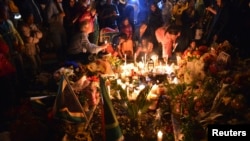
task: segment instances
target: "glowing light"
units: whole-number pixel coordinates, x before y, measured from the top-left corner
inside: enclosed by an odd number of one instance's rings
[[[14,15],[14,19],[18,20],[21,19],[22,15],[21,17],[21,14],[18,13]]]
[[[163,136],[163,132],[162,131],[158,131],[157,136],[157,141],[162,141]]]

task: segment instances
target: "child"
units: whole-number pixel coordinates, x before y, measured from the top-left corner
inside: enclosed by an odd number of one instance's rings
[[[130,23],[128,18],[125,18],[122,22],[121,26],[120,27],[120,32],[125,33],[126,34],[128,39],[132,39],[133,32],[133,28],[131,24]]]
[[[119,42],[117,46],[118,54],[120,59],[121,58],[123,60],[133,60],[133,56],[134,52],[133,47],[133,41],[130,39],[128,39],[126,34],[125,33],[121,33],[119,36]]]
[[[149,40],[147,39],[149,38],[143,37],[141,41],[141,43],[138,47],[135,53],[135,57],[134,59],[138,61],[138,56],[139,58],[139,59],[145,55],[148,56],[149,59],[153,52],[153,43]]]
[[[40,73],[41,66],[40,49],[38,44],[40,40],[43,36],[43,34],[40,30],[36,24],[34,24],[34,18],[33,14],[30,13],[24,17],[24,22],[20,27],[21,32],[20,33],[24,41],[24,54],[27,59],[28,59],[28,63],[31,65],[28,65],[32,75],[34,76]]]

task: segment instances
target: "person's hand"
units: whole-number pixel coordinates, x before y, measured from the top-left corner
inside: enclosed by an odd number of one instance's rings
[[[113,12],[111,15],[111,17],[114,16],[115,17],[119,15],[114,11]]]
[[[65,13],[64,12],[60,12],[62,13],[59,13],[60,18],[61,17],[65,17]]]
[[[105,46],[105,49],[111,44],[107,43],[103,46]]]
[[[88,51],[86,50],[88,49],[84,48],[82,49],[83,53],[86,53]]]
[[[34,35],[35,33],[35,37],[39,39],[43,37],[43,36],[42,32],[35,32]]]
[[[91,15],[94,17],[97,13],[96,14],[96,9],[91,9]]]
[[[102,46],[102,50],[105,51],[107,48],[109,44],[105,44]]]
[[[207,11],[211,11],[214,10],[210,7],[207,7],[206,9]]]

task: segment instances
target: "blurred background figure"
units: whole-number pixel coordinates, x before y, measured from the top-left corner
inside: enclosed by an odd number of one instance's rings
[[[44,19],[44,14],[42,8],[40,4],[40,1],[36,0],[21,0],[23,1],[18,0],[14,0],[19,9],[20,13],[22,16],[22,18],[26,15],[30,13],[32,13],[34,18],[34,23],[39,26],[40,29],[43,25]]]
[[[153,42],[152,44],[152,40],[151,42],[147,37],[143,37],[141,43],[141,45],[140,43],[136,50],[134,56],[135,61],[141,61],[141,58],[145,56],[146,54],[147,58],[151,58],[152,55],[155,54],[153,49],[154,47]]]
[[[91,23],[92,28],[92,32],[89,34],[89,38],[90,42],[97,44],[99,44],[99,35],[100,29],[98,19],[97,11],[96,6],[96,2],[94,1],[84,0],[79,2],[81,6],[78,9],[78,13],[76,15],[77,20],[78,24],[81,22],[85,20],[89,20]]]
[[[23,41],[19,33],[13,23],[9,18],[9,11],[8,7],[5,3],[1,2],[0,3],[0,46],[1,52],[0,52],[2,55],[1,60],[2,62],[4,57],[10,63],[8,63],[16,69],[12,72],[7,74],[0,77],[0,82],[2,90],[2,91],[7,92],[1,100],[1,107],[2,107],[6,110],[10,107],[8,106],[14,106],[11,104],[18,104],[16,100],[21,100],[19,99],[25,96],[25,95],[24,91],[26,87],[27,82],[24,71],[23,58],[22,56],[24,45]],[[2,70],[8,70],[8,66],[3,66]],[[1,113],[2,112],[2,108],[1,109]],[[8,120],[10,119],[5,119]]]
[[[98,20],[99,18],[100,28],[100,29],[102,28],[109,27],[113,29],[118,30],[118,26],[117,21],[120,15],[116,4],[114,4],[112,0],[106,0],[106,3],[105,4],[101,6],[100,12],[98,13],[99,15]]]
[[[226,33],[229,17],[229,7],[226,0],[216,0],[216,3],[211,5],[206,8],[206,10],[212,14],[211,24],[209,25],[208,26],[207,31],[205,34],[205,39],[207,44],[210,44],[212,40],[215,35],[218,37],[218,42],[223,41],[227,38],[225,33]]]
[[[122,21],[122,22],[119,29],[121,30],[119,31],[126,34],[128,39],[132,39],[133,34],[134,32],[133,27],[130,23],[129,19],[128,18],[124,18]]]
[[[65,14],[64,10],[62,6],[62,0],[50,0],[46,6],[45,10],[48,23],[49,31],[49,36],[51,39],[55,50],[57,55],[58,62],[61,62],[65,60],[65,56],[66,52],[65,52],[67,44],[67,39],[66,32],[64,26],[64,20]]]
[[[28,14],[23,17],[23,22],[20,26],[20,33],[24,41],[24,57],[28,59],[27,60],[26,64],[28,68],[28,73],[30,78],[33,78],[40,73],[41,69],[41,65],[40,50],[39,44],[38,44],[40,40],[43,36],[43,34],[42,32],[34,22],[34,17],[32,13]]]
[[[70,36],[71,38],[75,33],[77,30],[77,29],[74,23],[74,20],[77,14],[78,2],[75,0],[64,0],[63,2],[63,6],[65,14],[64,21],[64,27],[68,37],[67,40],[68,38],[68,44],[70,40]]]
[[[24,70],[23,59],[22,55],[24,47],[24,43],[18,31],[11,20],[9,18],[9,10],[7,5],[3,3],[1,3],[0,8],[0,37],[5,41],[9,48],[9,56],[11,61],[15,66],[17,70],[17,75],[18,79],[16,79],[20,82],[24,82],[25,80],[25,75]]]
[[[168,0],[162,0],[162,9],[161,7],[162,11],[161,9],[162,14],[161,12],[162,16],[162,19],[164,24],[169,23],[171,23],[172,18],[173,14],[172,16],[172,10],[173,6],[171,2]]]

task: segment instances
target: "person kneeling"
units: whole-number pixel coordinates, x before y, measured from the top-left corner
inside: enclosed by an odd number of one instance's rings
[[[95,44],[90,42],[88,38],[88,35],[93,31],[92,28],[91,24],[89,20],[83,20],[79,25],[79,32],[75,34],[72,38],[71,43],[70,41],[69,47],[67,51],[68,52],[68,56],[67,59],[71,61],[78,61],[82,63],[83,64],[87,64],[94,60],[95,57],[93,57],[99,53],[99,52],[103,51],[107,48],[108,44],[105,44],[101,46],[99,46]]]

